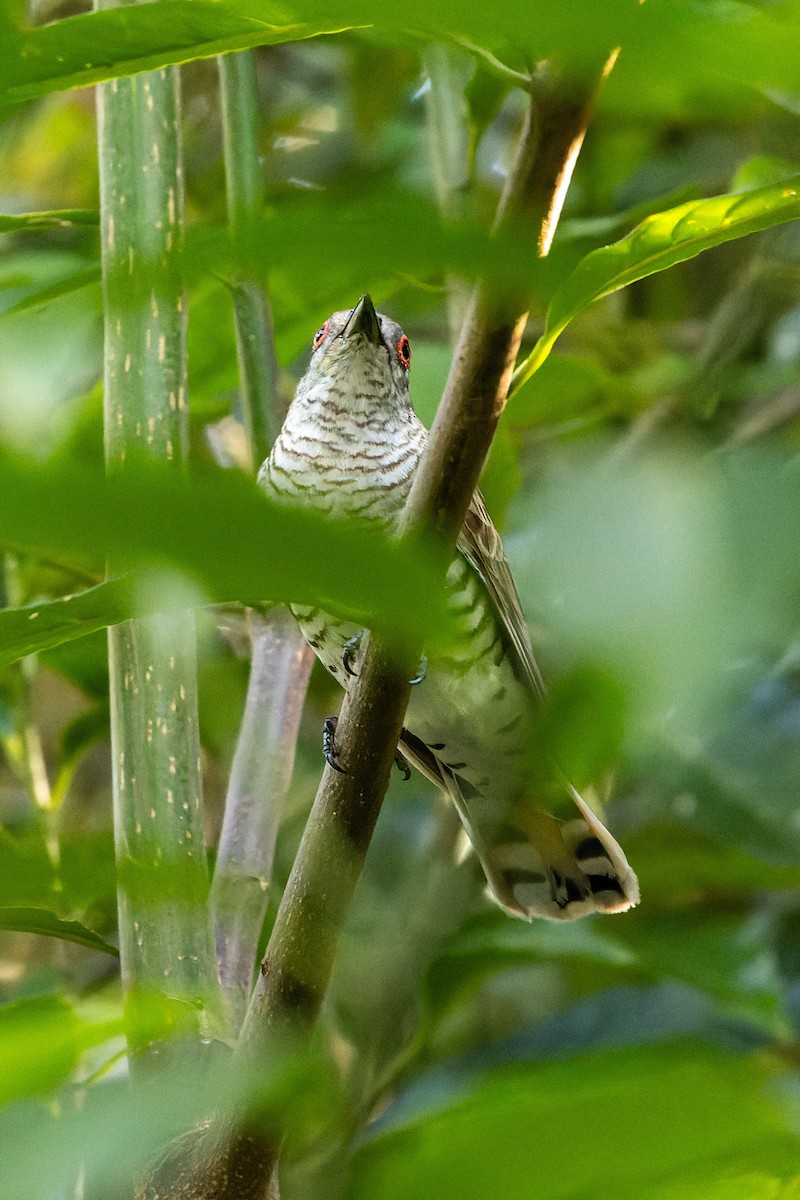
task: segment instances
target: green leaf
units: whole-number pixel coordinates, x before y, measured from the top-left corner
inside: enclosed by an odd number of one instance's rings
[[[3,1007],[0,1011],[0,1102],[4,1103],[20,1097],[50,1090],[69,1076],[77,1063],[80,1051],[79,1021],[72,1007],[64,998],[53,996],[20,1001]]]
[[[640,968],[651,974],[655,980],[679,980],[716,998],[726,1009],[778,1037],[788,1035],[787,1022],[782,1012],[781,987],[774,955],[764,943],[763,929],[748,931],[740,916],[704,909],[694,904],[657,912],[646,902],[626,920],[621,939],[635,957]],[[643,896],[647,897],[646,880],[643,884]]]
[[[508,920],[504,914],[494,911],[470,922],[455,935],[447,940],[431,966],[426,983],[429,1017],[437,1021],[460,1000],[473,994],[485,979],[496,972],[531,963],[582,961],[593,967],[630,967],[636,964],[636,956],[620,939],[613,936],[606,927],[586,921],[552,924],[542,921],[527,923]]]
[[[21,299],[1,312],[2,318],[10,317],[34,309],[39,308],[53,301],[95,284],[99,284],[101,279],[101,269],[99,265],[92,265],[69,275],[52,283],[31,290]]]
[[[96,211],[80,209],[35,212],[22,214],[0,214],[0,233],[82,226],[97,226],[99,222],[99,215]]]
[[[118,571],[151,571],[132,586],[123,579],[49,606],[7,612],[0,650],[7,660],[143,611],[165,611],[209,601],[324,603],[360,623],[385,630],[391,636],[419,635],[424,624],[433,632],[440,615],[441,573],[432,554],[400,547],[376,530],[330,519],[302,507],[269,503],[254,482],[236,471],[212,471],[188,480],[169,468],[143,464],[107,479],[102,471],[61,461],[42,466],[0,450],[0,541],[99,574],[109,559]],[[184,572],[203,592],[164,579],[169,570]],[[41,639],[33,627],[41,620],[45,622]]]
[[[0,907],[0,929],[9,931],[39,934],[68,941],[118,957],[118,950],[93,931],[76,921],[63,920],[49,910],[33,907]]]
[[[153,589],[137,587],[134,578],[126,577],[101,584],[74,595],[17,608],[0,610],[0,668],[28,654],[47,649],[135,616],[141,616],[159,610],[159,599]]]
[[[695,257],[703,251],[731,240],[800,217],[800,175],[777,184],[740,194],[729,194],[709,199],[691,202],[649,217],[624,238],[587,255],[555,292],[548,308],[544,332],[529,355],[517,369],[512,382],[512,394],[531,378],[548,356],[557,339],[571,321],[595,301],[652,274]]]
[[[696,902],[698,895],[706,895],[718,902],[734,897],[741,898],[753,891],[763,892],[768,890],[791,891],[800,888],[800,865],[777,866],[760,860],[739,847],[705,836],[683,824],[675,824],[649,825],[646,831],[626,835],[625,847],[631,861],[635,863],[643,889],[651,903],[670,905],[678,903]]]
[[[560,14],[542,0],[509,0],[501,12],[464,5],[457,0],[440,0],[434,5],[418,0],[376,6],[368,0],[352,0],[334,10],[321,0],[299,0],[278,5],[259,0],[163,0],[158,4],[135,5],[74,16],[30,30],[9,30],[4,36],[0,53],[0,104],[14,103],[66,88],[87,85],[135,73],[256,46],[284,43],[356,29],[378,29],[395,37],[415,32],[429,37],[459,34],[494,43],[501,25],[508,40],[534,45],[541,56],[565,50],[575,59],[598,56],[598,45],[612,47],[625,33],[638,27],[637,14],[625,0],[606,0],[601,12],[591,0],[575,1],[572,21],[566,30]]]
[[[442,1111],[424,1114],[372,1139],[355,1151],[349,1200],[397,1200],[416,1195],[453,1195],[465,1200],[534,1195],[553,1200],[577,1200],[607,1191],[597,1180],[613,1181],[613,1194],[621,1200],[636,1200],[669,1183],[671,1196],[684,1196],[684,1187],[757,1170],[786,1178],[796,1173],[797,1142],[775,1104],[764,1093],[770,1076],[763,1066],[747,1058],[727,1057],[703,1045],[678,1044],[597,1054],[486,1075],[469,1095]]]
[[[41,906],[53,903],[55,896],[55,870],[47,852],[43,839],[38,831],[14,836],[7,829],[0,828],[0,905],[32,905]]]
[[[70,1004],[61,996],[44,996],[11,1003],[0,1009],[0,1104],[6,1104],[11,1100],[48,1092],[68,1078],[76,1067],[82,1052],[122,1033],[122,1019],[89,1022],[82,1019]]]
[[[0,104],[14,103],[71,87],[83,86],[131,74],[250,47],[294,41],[348,29],[348,20],[332,18],[329,11],[318,13],[316,21],[294,20],[272,5],[240,0],[163,0],[158,4],[143,4],[77,15],[5,38],[0,57]]]
[[[625,693],[619,683],[608,675],[589,666],[577,668],[557,680],[551,688],[537,717],[533,735],[534,750],[533,757],[540,772],[544,766],[544,779],[548,774],[547,762],[550,758],[579,789],[601,782],[605,773],[615,765],[620,756],[624,732]]]

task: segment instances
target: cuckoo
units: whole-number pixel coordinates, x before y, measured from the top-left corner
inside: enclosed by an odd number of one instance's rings
[[[483,867],[492,894],[509,913],[526,918],[572,919],[591,912],[622,912],[639,902],[638,884],[623,852],[584,797],[555,770],[563,797],[572,812],[563,820],[541,809],[530,765],[533,725],[544,691],[509,565],[480,493],[475,491],[446,578],[446,602],[455,633],[445,649],[432,649],[411,695],[398,751],[451,798]],[[410,342],[398,324],[376,311],[368,294],[351,310],[334,313],[315,334],[310,361],[259,480],[271,499],[299,501],[332,515],[364,519],[394,531],[426,443],[427,431],[414,412],[409,396]],[[292,609],[307,640],[328,671],[347,689],[355,673],[362,630],[316,607],[296,606]],[[327,722],[324,742],[326,757],[337,770],[332,724]]]

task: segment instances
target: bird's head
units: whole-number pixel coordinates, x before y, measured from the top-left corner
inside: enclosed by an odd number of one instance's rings
[[[376,312],[369,294],[364,294],[352,310],[339,311],[331,315],[316,333],[312,345],[312,355],[308,370],[298,386],[298,394],[310,399],[330,397],[348,408],[369,409],[377,405],[383,408],[394,404],[408,408],[408,379],[411,355],[410,342],[400,326],[389,318]]]

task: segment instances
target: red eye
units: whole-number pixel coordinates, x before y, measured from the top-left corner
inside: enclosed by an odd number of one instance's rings
[[[322,327],[316,332],[313,342],[313,350],[317,350],[327,336],[329,322],[327,320]]]
[[[400,362],[403,367],[408,370],[410,365],[411,351],[410,343],[408,337],[404,335],[399,339],[397,346],[397,355]]]

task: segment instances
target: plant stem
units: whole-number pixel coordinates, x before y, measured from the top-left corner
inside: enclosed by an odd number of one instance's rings
[[[274,850],[281,814],[292,776],[297,734],[314,655],[287,610],[276,607],[265,617],[250,613],[252,656],[245,710],[232,765],[212,889],[212,904],[219,975],[232,1034],[238,1034],[251,991],[260,931],[267,908]],[[251,51],[218,58],[229,223],[235,244],[236,270],[232,286],[243,412],[252,469],[262,462],[282,421],[284,406],[280,392],[269,299],[258,280],[249,275],[239,244],[247,245],[249,229],[262,212],[264,191],[258,151],[259,114],[255,65]]]
[[[275,608],[265,618],[251,612],[252,661],[244,714],[232,765],[212,892],[218,971],[232,1031],[238,1034],[251,992],[259,937],[268,901],[274,849],[282,810],[293,772],[297,735],[313,656],[287,609]]]
[[[187,611],[126,622],[109,630],[112,760],[122,980],[126,996],[150,989],[191,1005],[191,1024],[202,1027],[214,1006],[216,981],[207,904],[208,875],[205,852],[197,709],[194,616]],[[102,252],[105,310],[105,441],[107,470],[120,471],[133,456],[147,454],[182,468],[188,442],[186,383],[186,304],[180,277],[183,224],[183,194],[177,69],[169,68],[108,83],[98,88]],[[164,1043],[151,1042],[139,1060],[163,1053]]]
[[[438,206],[445,219],[463,218],[464,198],[470,182],[470,135],[469,116],[464,90],[472,69],[471,57],[455,46],[433,41],[425,49],[422,60],[430,83],[426,98],[427,124],[435,194]],[[447,279],[448,303],[448,319],[452,341],[456,338],[461,327],[469,295],[468,283],[449,273]]]
[[[232,285],[242,408],[251,454],[251,467],[254,471],[267,456],[282,421],[284,407],[279,400],[277,363],[275,355],[272,316],[267,296],[259,281],[248,273],[245,251],[254,224],[262,215],[264,192],[258,144],[259,118],[256,72],[252,51],[218,57],[229,227],[234,241],[235,274]]]

